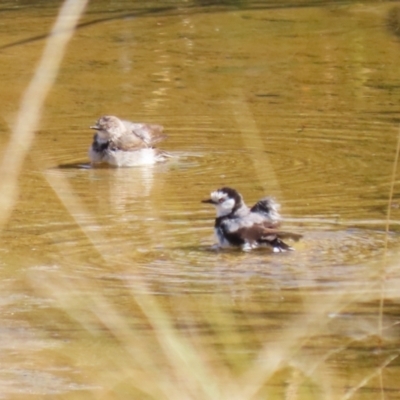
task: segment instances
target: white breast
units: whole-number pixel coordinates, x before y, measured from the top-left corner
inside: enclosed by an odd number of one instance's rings
[[[159,161],[160,161],[156,150],[151,148],[144,148],[144,149],[133,151],[112,150],[108,150],[105,152],[104,161],[114,166],[121,167],[128,167],[146,165],[150,165],[154,164]]]

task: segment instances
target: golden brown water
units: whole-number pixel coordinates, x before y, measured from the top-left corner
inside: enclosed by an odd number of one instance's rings
[[[398,267],[399,194],[395,185],[389,236],[385,230],[399,125],[399,43],[395,24],[398,11],[392,2],[308,5],[303,3],[220,2],[218,6],[185,2],[94,2],[89,6],[69,47],[56,83],[47,101],[41,123],[19,181],[20,197],[2,234],[0,250],[1,307],[0,328],[1,337],[0,399],[283,399],[397,399],[399,395]],[[226,184],[240,190],[249,205],[269,193],[281,203],[286,228],[305,234],[292,254],[273,254],[263,250],[250,253],[211,251],[214,210],[200,203],[211,191]],[[0,155],[4,152],[23,91],[30,79],[58,10],[52,3],[3,2],[0,49],[2,92]],[[93,132],[88,128],[104,113],[131,120],[163,124],[170,138],[159,146],[175,155],[171,162],[153,167],[128,169],[88,168],[87,151]],[[383,300],[382,333],[380,329],[379,304]]]

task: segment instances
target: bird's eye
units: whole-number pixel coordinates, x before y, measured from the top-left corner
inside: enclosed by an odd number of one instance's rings
[[[218,201],[218,203],[222,203],[224,200],[224,198],[220,198]]]

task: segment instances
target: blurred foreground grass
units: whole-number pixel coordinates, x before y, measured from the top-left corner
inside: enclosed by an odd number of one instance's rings
[[[299,399],[332,399],[395,398],[385,389],[395,387],[398,368],[391,369],[384,380],[386,369],[396,361],[399,355],[395,316],[384,317],[385,299],[396,303],[398,289],[387,281],[395,269],[393,260],[381,260],[381,267],[362,281],[336,291],[282,291],[283,304],[278,318],[263,304],[250,316],[246,306],[235,316],[231,303],[245,304],[247,299],[234,299],[227,295],[200,295],[190,294],[170,298],[170,307],[149,289],[139,276],[134,283],[125,283],[126,310],[105,294],[98,282],[80,277],[66,277],[54,271],[38,271],[28,279],[36,294],[52,305],[47,314],[52,323],[41,322],[44,336],[62,336],[66,341],[56,357],[50,350],[48,356],[60,361],[60,367],[67,366],[77,371],[76,381],[83,385],[53,398],[136,399],[233,399],[243,400],[272,398]],[[53,84],[62,61],[63,52],[88,1],[69,0],[65,2],[45,48],[42,59],[22,100],[19,115],[1,166],[3,179],[0,183],[1,197],[0,225],[4,226],[16,201],[18,177],[38,126],[45,99]],[[81,216],[88,213],[63,178],[52,179],[51,175],[46,175],[47,181],[106,264],[112,267],[113,260],[103,249],[100,233],[87,230]],[[256,320],[271,318],[270,330],[258,330]],[[45,327],[57,325],[53,321],[59,321],[58,332]],[[396,158],[392,180],[394,186],[397,165]],[[248,326],[242,322],[247,317]]]

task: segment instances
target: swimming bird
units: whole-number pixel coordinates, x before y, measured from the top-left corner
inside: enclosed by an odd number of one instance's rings
[[[115,116],[103,116],[90,128],[96,130],[92,144],[89,149],[89,157],[92,164],[101,163],[107,163],[114,166],[121,167],[128,167],[144,165],[149,165],[164,161],[171,156],[168,153],[154,147],[155,144],[165,139],[166,135],[162,135],[163,129],[161,125],[138,123],[122,120]]]
[[[290,238],[296,241],[300,239],[301,235],[295,233],[285,232],[278,229],[281,219],[279,212],[279,205],[272,198],[268,197],[261,199],[251,208],[247,207],[241,194],[234,189],[227,187],[223,187],[211,193],[210,198],[202,201],[204,203],[209,203],[215,206],[217,214],[215,221],[214,228],[220,247],[240,246],[243,251],[249,251],[262,245],[272,247],[274,252],[282,252],[294,249],[285,243],[282,239]]]

